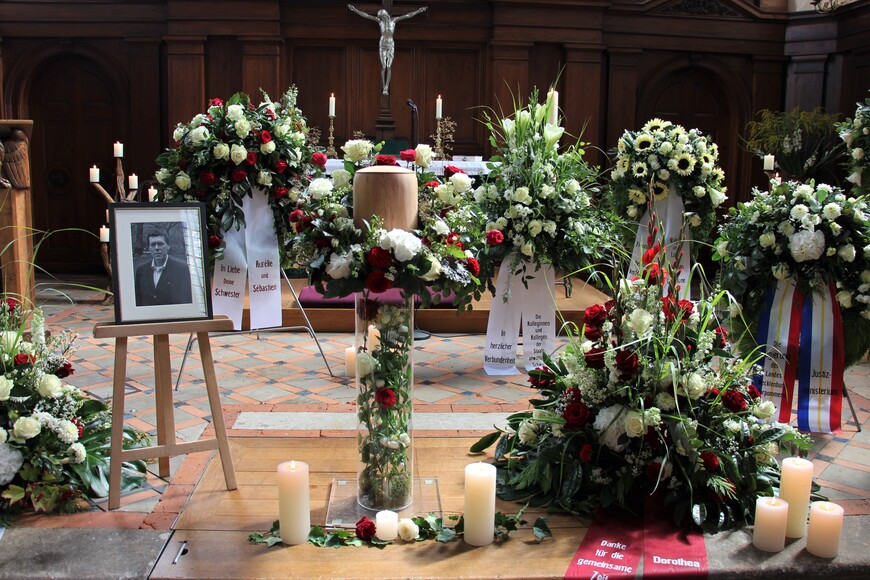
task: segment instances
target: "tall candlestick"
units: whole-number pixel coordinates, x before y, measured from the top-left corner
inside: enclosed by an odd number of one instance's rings
[[[124,148],[123,144],[119,142],[115,142],[113,145],[113,151],[114,157],[119,158],[123,157],[124,155]]]
[[[775,157],[771,154],[766,154],[763,159],[763,171],[774,171],[775,165]]]
[[[98,183],[100,179],[100,169],[95,165],[89,169],[89,182],[94,183]]]
[[[355,347],[352,346],[345,349],[345,375],[351,377],[355,376],[356,368],[356,354],[357,352]]]
[[[437,119],[441,119],[442,117],[442,106],[443,104],[442,99],[440,95],[436,98],[436,105],[435,118]]]
[[[806,548],[809,553],[824,558],[834,558],[838,555],[844,515],[844,509],[840,506],[830,502],[818,501],[811,504]]]
[[[382,541],[393,541],[398,535],[398,513],[387,510],[385,511],[381,511],[376,514],[376,537]]]
[[[128,186],[130,190],[134,190],[138,189],[139,186],[138,181],[138,177],[136,174],[132,174],[128,176]]]
[[[788,503],[789,507],[786,533],[787,537],[794,538],[802,537],[806,532],[808,507],[811,490],[813,470],[812,462],[801,458],[791,457],[782,460],[781,473],[780,497]]]
[[[105,226],[101,226],[99,232],[100,242],[104,243],[108,243],[110,240],[110,229]]]
[[[466,465],[465,472],[464,541],[475,546],[483,546],[493,542],[494,536],[495,501],[496,479],[496,467],[490,464],[480,463]]]
[[[784,550],[789,503],[777,497],[761,497],[756,500],[755,521],[753,536],[753,545],[760,550],[771,552],[778,552]]]
[[[148,198],[149,202],[153,202],[155,199],[158,192],[158,191],[155,187],[151,186],[148,190]]]
[[[554,125],[558,125],[558,118],[559,96],[558,92],[553,89],[551,89],[548,94],[548,98],[547,100],[549,104],[548,119],[548,124]]]
[[[335,116],[335,110],[336,102],[335,98],[334,93],[332,93],[329,99],[329,114],[330,118]]]
[[[277,469],[278,487],[280,533],[282,542],[289,545],[303,544],[307,542],[310,528],[309,465],[303,462],[289,461],[280,464]]]

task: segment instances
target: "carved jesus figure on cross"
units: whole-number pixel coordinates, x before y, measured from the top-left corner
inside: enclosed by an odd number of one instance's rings
[[[379,9],[376,16],[360,10],[351,4],[347,5],[349,10],[358,15],[378,23],[381,35],[379,46],[379,53],[382,69],[381,73],[382,79],[382,95],[388,95],[391,78],[391,69],[395,53],[395,47],[394,36],[396,23],[426,12],[429,7],[423,7],[403,15],[395,17],[390,16],[389,10],[392,6],[392,0],[382,0],[383,8]]]

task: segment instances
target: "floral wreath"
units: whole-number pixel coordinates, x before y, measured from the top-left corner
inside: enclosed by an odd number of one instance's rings
[[[242,209],[243,197],[252,195],[254,190],[264,191],[273,214],[283,268],[293,265],[288,258],[295,232],[286,218],[295,207],[295,201],[304,189],[315,166],[325,167],[326,155],[313,151],[307,142],[308,128],[300,110],[296,107],[297,89],[291,86],[276,103],[263,93],[264,101],[256,107],[247,94],[237,93],[225,102],[217,98],[210,100],[206,113],[197,114],[188,124],[178,124],[173,134],[177,146],[162,153],[157,159],[158,202],[205,202],[207,209],[208,244],[212,261],[221,258],[225,247],[223,238],[225,232],[245,225]]]
[[[716,224],[716,209],[725,201],[724,172],[718,164],[718,146],[696,129],[687,130],[682,126],[656,118],[649,121],[638,131],[625,131],[617,143],[615,164],[610,175],[610,188],[613,206],[618,215],[638,221],[651,201],[662,202],[672,195],[678,195],[684,202],[685,221],[689,226],[687,233],[691,239],[706,240]]]
[[[744,353],[754,349],[757,320],[769,289],[777,281],[794,277],[804,293],[819,291],[832,282],[836,284],[844,327],[849,328],[851,338],[846,345],[845,359],[848,366],[857,362],[870,346],[870,235],[867,198],[847,196],[841,188],[823,184],[773,181],[770,191],[753,190],[753,199],[730,209],[728,221],[721,226],[714,259],[722,261],[721,283],[742,307],[742,317],[732,317],[732,324],[745,327],[739,332],[746,335],[740,344]]]
[[[864,104],[857,103],[854,119],[849,119],[837,125],[840,138],[846,143],[846,151],[849,157],[847,167],[849,174],[846,180],[853,184],[858,193],[870,193],[870,140],[870,98],[866,98]]]
[[[418,295],[424,307],[453,292],[457,307],[467,308],[478,285],[479,263],[469,249],[481,236],[477,233],[475,211],[463,200],[472,187],[470,177],[458,171],[442,181],[427,171],[432,159],[432,148],[425,144],[402,152],[399,158],[409,167],[415,169],[419,186],[419,228],[413,231],[397,229],[385,230],[379,217],[375,216],[361,229],[354,226],[352,185],[354,173],[361,168],[373,165],[400,165],[394,156],[378,154],[381,146],[364,139],[353,139],[343,146],[345,168],[334,171],[328,178],[319,171],[298,198],[287,219],[296,232],[293,256],[296,262],[308,268],[310,279],[320,293],[327,297],[345,296],[358,292],[381,293],[391,288],[400,288],[405,295]],[[432,295],[428,287],[442,294]]]

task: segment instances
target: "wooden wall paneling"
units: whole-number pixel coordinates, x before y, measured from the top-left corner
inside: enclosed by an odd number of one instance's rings
[[[355,98],[356,91],[350,90],[348,82],[348,50],[339,46],[298,45],[287,51],[290,64],[287,76],[290,80],[287,85],[295,84],[298,90],[298,105],[306,118],[309,127],[318,127],[321,132],[321,145],[326,146],[328,142],[328,101],[330,94],[334,94],[336,99],[336,115],[334,121],[335,132],[334,137],[336,149],[345,143],[348,135],[348,119],[349,105]]]
[[[482,74],[480,62],[480,48],[469,47],[431,50],[423,51],[424,64],[421,68],[423,88],[417,101],[420,112],[420,141],[434,146],[434,141],[429,137],[436,133],[435,108],[435,100],[439,94],[443,100],[443,116],[449,117],[456,122],[456,131],[454,135],[453,154],[473,154],[482,150],[482,144],[479,140],[477,128],[483,112],[478,108],[482,102],[479,84],[479,80]]]
[[[130,127],[129,148],[125,150],[131,163],[126,169],[128,173],[135,172],[140,176],[140,182],[151,179],[157,168],[155,160],[161,151],[161,122],[160,109],[156,104],[161,102],[162,87],[160,81],[160,40],[156,38],[136,38],[127,40],[130,86],[130,107],[129,111]]]
[[[533,44],[526,42],[499,41],[490,43],[490,50],[492,106],[498,114],[510,114],[513,110],[513,102],[527,97],[531,88],[529,78],[529,62],[530,54]]]
[[[764,109],[775,111],[781,110],[786,69],[786,60],[783,56],[775,57],[769,57],[757,56],[752,59],[752,92],[751,99],[752,103],[748,118],[742,120],[742,124],[739,128],[739,134],[745,136],[746,128],[748,123],[759,118],[756,114]],[[740,197],[748,199],[751,186],[763,187],[767,186],[767,178],[763,171],[762,161],[747,153],[750,159],[747,163],[750,178],[746,185],[746,192]]]
[[[405,44],[404,48],[400,46],[396,48],[395,58],[392,68],[392,78],[390,86],[390,108],[392,117],[395,121],[395,140],[411,143],[411,133],[410,110],[406,103],[407,99],[412,97],[415,93],[415,78],[418,70],[415,66],[417,47]],[[377,84],[362,82],[368,92],[375,93],[373,86],[380,87],[380,74],[381,68],[379,54],[375,69]],[[371,121],[372,125],[380,112],[380,97],[378,93],[378,109]],[[374,74],[368,71],[367,75]],[[368,122],[367,117],[363,120]]]
[[[205,72],[205,86],[204,101],[200,104],[200,108],[204,107],[207,99],[218,98],[225,100],[234,94],[242,90],[242,52],[239,39],[233,36],[209,36],[204,46]],[[172,121],[173,124],[178,121]]]
[[[639,63],[643,53],[641,49],[631,48],[616,48],[612,47],[607,50],[608,68],[608,95],[606,115],[607,123],[604,129],[606,140],[601,146],[603,150],[608,151],[616,146],[618,139],[626,129],[635,130],[638,122],[635,115],[639,67]]]
[[[566,62],[561,85],[560,104],[564,118],[563,125],[568,133],[575,136],[580,136],[583,130],[582,139],[592,145],[587,151],[586,157],[591,163],[600,164],[603,160],[603,155],[599,149],[606,149],[605,121],[603,115],[606,72],[604,62],[604,45],[570,45],[565,48]],[[566,139],[565,144],[573,140]]]
[[[3,46],[3,40],[0,36],[0,119],[7,118],[5,111],[5,89],[4,91],[5,83],[4,67]]]
[[[261,38],[243,37],[240,39],[242,50],[242,74],[241,85],[243,90],[253,97],[255,104],[260,102],[261,89],[265,90],[273,99],[277,99],[286,88],[283,83],[282,67],[283,39],[275,37],[269,37]]]
[[[170,135],[177,122],[189,122],[191,118],[202,110],[206,103],[205,82],[205,37],[169,37],[165,39],[167,59],[167,112],[170,125],[169,130]]]
[[[785,97],[784,110],[789,111],[797,107],[807,111],[824,105],[824,95],[826,68],[828,54],[809,55],[793,56],[788,66],[788,74]]]

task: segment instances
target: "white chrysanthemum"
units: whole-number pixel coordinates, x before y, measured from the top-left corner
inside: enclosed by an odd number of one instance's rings
[[[366,158],[371,152],[373,145],[370,141],[363,139],[354,139],[346,142],[341,148],[345,154],[344,156],[345,160],[356,163]]]
[[[329,263],[325,266],[325,271],[327,275],[334,279],[342,279],[348,277],[350,274],[353,261],[353,257],[351,253],[338,254],[333,252],[330,257]]]
[[[87,456],[86,450],[83,444],[78,442],[76,442],[69,446],[68,451],[70,455],[70,463],[75,464],[79,464],[84,462]]]
[[[392,251],[396,259],[401,262],[407,262],[414,258],[420,251],[422,247],[421,240],[413,234],[404,230],[398,229],[394,229],[380,236],[379,246],[383,249]]]
[[[7,443],[0,443],[0,486],[8,484],[15,476],[24,463],[24,458],[21,452]]]
[[[776,243],[776,237],[775,233],[771,232],[766,232],[759,237],[759,243],[761,247],[766,248],[774,246]]]
[[[825,219],[829,221],[833,221],[841,215],[841,208],[839,204],[833,203],[829,203],[824,206],[822,213]]]
[[[825,249],[825,240],[823,232],[819,231],[802,230],[797,232],[790,238],[788,246],[792,255],[797,262],[801,262],[818,259],[823,253]]]
[[[309,186],[309,193],[313,200],[319,200],[333,191],[333,182],[327,178],[317,178],[312,180]]]
[[[813,187],[807,184],[800,184],[796,189],[794,194],[796,198],[812,199],[814,196],[814,192]]]
[[[528,224],[528,232],[531,237],[535,237],[540,234],[543,228],[543,223],[539,220],[531,220]]]
[[[809,214],[809,209],[806,205],[802,204],[796,204],[790,211],[790,216],[793,220],[798,221],[802,220],[805,216]]]
[[[665,411],[670,411],[674,410],[676,406],[676,402],[674,397],[671,393],[665,392],[659,392],[655,399],[655,404],[661,409]]]
[[[60,420],[55,430],[55,432],[60,440],[65,443],[70,444],[74,443],[79,439],[78,428],[75,424],[68,420]]]
[[[857,147],[852,150],[851,157],[856,160],[861,160],[864,158],[865,154],[864,150],[859,147]]]
[[[532,199],[530,193],[529,188],[523,186],[516,188],[511,197],[513,201],[520,203],[528,204]]]

